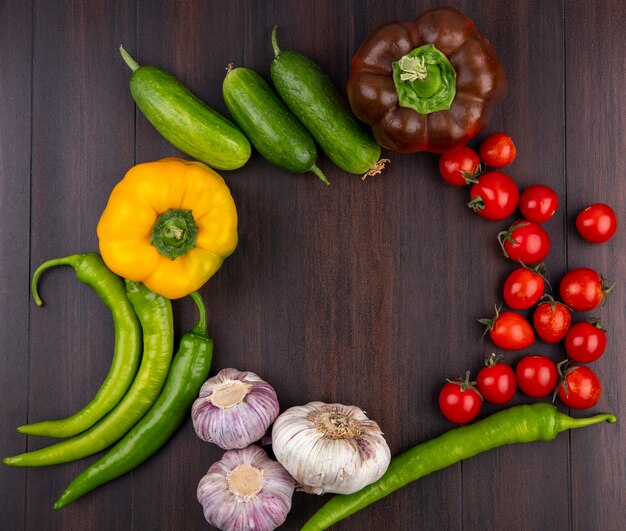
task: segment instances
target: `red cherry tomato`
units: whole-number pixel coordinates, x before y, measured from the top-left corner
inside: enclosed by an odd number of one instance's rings
[[[571,324],[571,312],[565,305],[560,302],[556,302],[552,297],[548,296],[548,300],[539,304],[536,308],[533,315],[533,323],[536,333],[544,342],[552,344],[560,341],[566,336]]]
[[[448,153],[444,153],[439,160],[439,171],[444,180],[449,184],[455,186],[464,186],[469,184],[468,179],[474,177],[476,173],[480,170],[480,160],[476,152],[467,146],[465,146]]]
[[[487,166],[495,168],[500,168],[509,164],[515,159],[516,153],[516,148],[510,136],[500,132],[489,135],[482,143],[479,148],[479,152],[480,158]]]
[[[470,190],[470,201],[467,205],[471,208],[479,215],[486,219],[493,220],[502,220],[512,215],[518,206],[519,196],[519,190],[513,179],[504,173],[498,172],[488,172],[479,177],[477,183],[473,184]]]
[[[521,262],[526,265],[538,264],[544,260],[549,252],[551,243],[548,234],[538,223],[527,220],[519,220],[512,224],[508,231],[503,231],[497,235],[505,256],[516,262]]]
[[[445,384],[441,390],[439,396],[439,407],[444,417],[452,422],[459,424],[463,424],[472,421],[478,414],[482,405],[482,398],[475,387],[475,382],[470,382],[469,377],[470,373],[467,372],[465,380],[458,378]]]
[[[580,235],[587,241],[591,243],[604,243],[611,239],[615,234],[618,227],[618,220],[614,211],[609,205],[598,203],[587,207],[578,213],[576,220],[576,227]]]
[[[542,223],[548,221],[553,216],[557,209],[559,202],[557,194],[553,189],[545,185],[532,185],[524,190],[520,196],[519,205],[520,211],[524,218],[538,223]]]
[[[530,355],[522,358],[518,363],[516,367],[516,371],[517,383],[520,389],[525,395],[536,398],[541,398],[549,395],[554,389],[558,380],[558,372],[555,364],[549,357],[538,355]]]
[[[545,282],[541,274],[537,270],[524,267],[520,267],[511,272],[507,277],[504,284],[504,299],[506,303],[510,308],[519,310],[529,308],[535,305],[544,294]]]
[[[535,336],[532,328],[530,324],[524,317],[517,313],[511,311],[507,311],[500,313],[497,308],[495,318],[487,319],[481,319],[478,321],[487,326],[486,330],[494,344],[503,349],[508,350],[518,350],[523,349],[533,344],[535,340]]]
[[[499,361],[498,356],[492,354],[486,361],[484,367],[478,372],[477,379],[477,387],[484,400],[493,404],[503,404],[509,402],[515,394],[516,390],[516,380],[514,370],[509,366]]]
[[[602,389],[601,383],[595,372],[591,369],[585,366],[573,366],[566,369],[559,383],[557,392],[560,400],[567,406],[574,409],[586,409],[594,406],[598,401],[601,395]]]
[[[595,270],[588,268],[578,268],[568,272],[562,279],[559,286],[559,291],[561,299],[565,304],[574,310],[583,311],[588,311],[594,309],[603,301],[604,297],[613,291],[613,286],[607,286],[603,278]]]
[[[598,319],[589,322],[585,321],[574,324],[567,333],[565,340],[565,349],[568,357],[575,361],[582,363],[589,363],[594,361],[601,357],[605,351],[607,343],[606,331],[602,328],[600,320]]]

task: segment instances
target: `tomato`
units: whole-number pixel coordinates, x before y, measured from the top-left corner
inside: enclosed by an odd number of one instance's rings
[[[539,304],[535,310],[533,316],[533,325],[538,336],[545,342],[550,344],[559,342],[566,336],[571,324],[571,313],[568,307],[562,303],[554,301],[554,299],[548,295],[546,301]]]
[[[587,207],[578,213],[576,220],[576,227],[580,235],[587,241],[591,243],[604,243],[611,239],[615,234],[618,227],[618,222],[617,217],[613,209],[608,205],[602,203],[598,203]]]
[[[514,261],[528,265],[537,264],[543,261],[549,253],[551,243],[548,234],[538,223],[527,220],[519,220],[512,224],[508,231],[503,231],[498,234],[498,239],[502,248],[504,255]]]
[[[566,369],[559,383],[557,392],[560,399],[566,406],[575,409],[586,409],[594,406],[598,401],[601,395],[602,389],[601,383],[595,372],[591,369],[585,366],[573,366]]]
[[[546,356],[538,355],[530,355],[522,358],[518,363],[516,367],[516,371],[517,383],[521,391],[528,396],[536,398],[541,398],[549,395],[554,389],[558,380],[558,373],[556,365],[551,359]]]
[[[596,319],[597,320],[580,322],[573,325],[568,332],[565,339],[565,349],[568,357],[575,361],[582,363],[589,363],[594,361],[601,357],[606,349],[607,341],[606,332],[602,327],[600,320]]]
[[[500,168],[509,164],[515,159],[516,153],[516,148],[510,136],[500,132],[496,132],[484,139],[479,148],[479,152],[480,158],[487,166],[495,168]]]
[[[486,331],[495,345],[506,350],[518,350],[523,349],[533,344],[535,340],[535,336],[532,328],[530,324],[524,317],[517,313],[511,311],[507,311],[500,313],[497,308],[495,318],[489,319],[481,319],[478,321],[487,326]]]
[[[439,160],[439,171],[444,180],[449,184],[455,186],[466,186],[470,181],[480,170],[480,160],[476,152],[467,146],[464,146],[449,153],[444,153]]]
[[[479,177],[477,182],[471,186],[469,207],[473,209],[476,213],[486,219],[493,220],[502,220],[512,215],[515,211],[518,205],[519,197],[519,190],[513,179],[509,176],[500,172],[488,172]]]
[[[499,361],[498,356],[492,354],[486,361],[484,367],[478,372],[477,379],[477,387],[484,400],[494,404],[503,404],[509,402],[515,394],[516,390],[516,380],[514,371],[510,366]]]
[[[561,280],[559,287],[559,291],[561,299],[565,304],[574,310],[583,311],[588,311],[597,307],[603,300],[606,295],[612,293],[613,289],[612,285],[608,286],[603,278],[595,270],[588,268],[577,268],[568,272]]]
[[[547,222],[557,210],[559,203],[557,194],[551,187],[544,185],[532,185],[524,190],[520,196],[519,205],[520,211],[524,218],[539,223]]]
[[[470,382],[469,377],[470,374],[468,370],[465,380],[458,378],[445,384],[441,390],[439,396],[439,407],[444,417],[454,423],[463,424],[471,421],[477,416],[482,406],[482,398],[475,386],[475,382]]]
[[[542,275],[536,269],[532,269],[525,267],[520,267],[511,272],[507,277],[504,284],[504,299],[506,303],[510,308],[519,310],[529,308],[535,305],[543,295],[545,287],[545,281]]]

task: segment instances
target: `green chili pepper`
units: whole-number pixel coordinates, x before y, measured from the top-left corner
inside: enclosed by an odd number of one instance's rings
[[[110,413],[88,430],[74,437],[44,448],[3,459],[4,464],[15,466],[43,466],[57,464],[75,460],[91,455],[106,448],[121,438],[140,420],[156,399],[162,388],[170,365],[173,352],[173,324],[172,309],[170,300],[151,291],[142,284],[126,280],[127,293],[142,326],[144,349],[142,361],[133,383],[125,396]]]
[[[429,474],[490,449],[509,444],[555,439],[558,433],[574,428],[583,427],[603,421],[616,422],[616,417],[610,414],[601,414],[587,418],[575,419],[561,413],[550,403],[539,402],[531,405],[515,406],[499,412],[472,424],[451,430],[438,437],[422,443],[392,459],[389,468],[379,480],[353,494],[335,496],[307,521],[301,531],[323,530],[409,483]]]
[[[102,418],[118,404],[132,383],[137,371],[141,355],[141,328],[135,312],[127,296],[124,281],[107,267],[98,253],[93,252],[84,254],[78,254],[46,261],[37,268],[32,278],[32,295],[38,307],[43,304],[37,289],[38,280],[45,270],[58,265],[68,265],[75,269],[77,280],[93,288],[112,313],[115,331],[115,343],[113,360],[108,374],[94,398],[81,410],[66,418],[29,424],[18,427],[18,431],[24,434],[55,437],[70,437],[86,430]]]
[[[193,329],[182,337],[179,349],[174,359],[163,390],[149,411],[108,453],[89,467],[74,479],[55,503],[54,508],[59,509],[79,498],[91,490],[126,473],[146,460],[168,440],[187,416],[192,404],[197,397],[201,386],[208,377],[212,358],[213,344],[207,333],[205,308],[201,297],[198,292],[192,292],[192,296],[198,308],[200,315],[199,321]]]

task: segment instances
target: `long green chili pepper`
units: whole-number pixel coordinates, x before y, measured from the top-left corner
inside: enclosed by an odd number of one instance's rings
[[[213,344],[207,333],[205,308],[200,294],[196,292],[191,294],[199,310],[200,318],[195,327],[181,338],[179,349],[173,361],[166,382],[160,395],[146,415],[105,455],[85,470],[72,481],[55,503],[54,508],[59,509],[99,486],[126,473],[143,462],[164,445],[187,416],[193,402],[197,398],[200,388],[208,377],[212,360]]]
[[[407,484],[431,473],[483,452],[503,445],[555,439],[558,433],[574,428],[578,428],[605,421],[613,423],[618,419],[610,414],[600,414],[592,417],[575,419],[559,412],[552,404],[540,402],[530,405],[514,406],[469,425],[453,429],[435,438],[418,445],[392,459],[389,468],[379,480],[355,493],[347,495],[338,495],[332,498],[304,524],[301,531],[323,530],[340,521]]]
[[[73,461],[93,454],[108,447],[126,434],[144,415],[156,399],[162,388],[168,372],[173,353],[173,324],[172,309],[170,300],[151,291],[142,284],[126,280],[127,293],[139,318],[143,331],[144,352],[140,366],[132,385],[124,397],[112,411],[88,430],[76,436],[45,448],[2,459],[5,464],[15,466],[44,466]]]
[[[19,432],[31,435],[58,437],[71,437],[89,428],[113,409],[122,398],[132,383],[137,371],[141,356],[141,328],[134,309],[127,296],[124,281],[107,267],[98,253],[90,252],[49,260],[40,265],[34,273],[32,281],[32,295],[38,307],[43,304],[37,289],[38,281],[42,273],[49,268],[60,265],[67,265],[73,268],[79,281],[93,288],[112,313],[115,332],[114,354],[109,372],[93,399],[81,410],[66,418],[23,425],[17,428]]]

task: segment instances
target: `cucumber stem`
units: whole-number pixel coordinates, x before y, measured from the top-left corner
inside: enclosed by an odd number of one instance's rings
[[[273,50],[276,58],[280,55],[281,51],[278,45],[277,40],[277,35],[278,27],[276,24],[273,28],[271,37],[272,45]]]
[[[310,171],[320,178],[320,180],[326,184],[326,185],[330,185],[330,182],[323,172],[322,172],[320,168],[315,165],[313,165],[310,169]]]
[[[140,68],[140,65],[128,54],[121,44],[119,50],[122,57],[126,63],[133,72]]]

